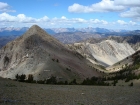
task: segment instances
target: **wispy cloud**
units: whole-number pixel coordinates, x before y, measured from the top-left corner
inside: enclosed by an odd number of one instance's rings
[[[0,12],[16,12],[16,10],[12,10],[10,6],[6,3],[2,2],[0,2]]]
[[[56,7],[60,5],[59,3],[55,3],[54,6]]]

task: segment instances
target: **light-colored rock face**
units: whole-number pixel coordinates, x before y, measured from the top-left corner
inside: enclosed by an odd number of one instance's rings
[[[39,27],[35,25],[34,25],[22,36],[13,41],[9,43],[0,50],[0,75],[1,77],[10,78],[15,78],[16,73],[17,74],[24,74],[29,75],[27,74],[32,74],[34,75],[34,79],[46,79],[53,75],[54,77],[55,75],[58,79],[61,78],[66,79],[79,78],[79,80],[84,78],[91,77],[94,75],[97,76],[101,75],[94,70],[88,67],[87,62],[86,60],[79,55],[72,51],[66,48],[64,45],[54,38],[46,33],[46,32]]]
[[[134,53],[135,52],[128,43],[118,43],[114,41],[110,40],[107,40],[100,43],[94,44],[89,44],[88,48],[90,51],[93,57],[99,61],[104,63],[108,65],[111,65],[121,60]]]
[[[117,62],[125,58],[130,55],[131,55],[135,52],[128,43],[117,43],[116,41],[112,40],[104,40],[106,41],[102,41],[101,43],[92,44],[88,43],[75,43],[74,46],[80,46],[80,48],[79,49],[75,49],[79,52],[86,55],[86,54],[90,56],[90,59],[92,57],[89,55],[92,55],[93,58],[97,60],[100,64],[107,66],[112,65]]]

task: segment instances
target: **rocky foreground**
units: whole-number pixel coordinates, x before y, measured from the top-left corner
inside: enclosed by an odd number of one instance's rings
[[[15,81],[4,79],[0,79],[0,105],[140,105],[140,85],[136,85],[132,87],[128,86],[90,86],[72,85],[55,85],[37,84],[23,83]]]

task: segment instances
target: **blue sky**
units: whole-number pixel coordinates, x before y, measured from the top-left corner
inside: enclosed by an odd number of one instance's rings
[[[34,24],[38,24],[40,26],[44,28],[69,28],[73,27],[75,28],[92,27],[96,27],[112,29],[122,29],[133,30],[140,29],[140,0],[132,0],[134,1],[126,0],[1,0],[0,3],[0,27],[29,27]]]

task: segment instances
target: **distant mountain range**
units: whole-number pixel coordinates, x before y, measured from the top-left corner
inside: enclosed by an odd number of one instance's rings
[[[26,32],[29,28],[27,27],[18,28],[10,27],[6,27],[4,28],[0,28],[0,36],[4,36],[15,35],[21,35]]]
[[[88,39],[95,38],[104,38],[110,36],[127,36],[140,35],[140,30],[128,31],[130,30],[111,30],[103,28],[96,28],[89,27],[85,28],[48,28],[44,29],[47,33],[56,38],[63,43],[67,44],[69,43],[73,43],[81,41]],[[0,44],[0,48],[6,44],[8,42],[18,37],[19,36],[23,35],[29,28],[27,27],[18,28],[10,27],[6,27],[4,28],[0,28],[0,39],[1,43]]]
[[[118,34],[123,33],[122,35],[131,34],[129,33],[134,34],[139,33],[140,35],[140,30],[128,31],[130,30],[111,30],[103,28],[96,28],[89,27],[85,28],[44,28],[45,31],[50,34],[53,35],[57,33],[70,32],[82,32],[95,33],[105,34],[107,35],[112,34],[116,34],[120,35]],[[0,28],[0,36],[7,35],[21,35],[26,32],[29,28],[27,27],[18,28],[10,27],[6,27],[4,28]]]
[[[56,38],[61,42],[65,44],[73,43],[78,42],[89,39],[90,41],[91,42],[95,42],[93,43],[100,41],[98,40],[102,41],[104,38],[108,38],[109,36],[115,36],[117,37],[109,37],[111,38],[112,38],[118,42],[122,42],[125,41],[129,43],[131,45],[136,47],[133,49],[137,49],[139,47],[140,43],[138,44],[132,43],[129,42],[131,41],[135,42],[139,41],[140,30],[129,31],[127,30],[110,30],[103,28],[95,28],[89,27],[87,28],[53,28],[43,29],[52,36]],[[10,27],[11,28],[6,27],[4,28],[0,28],[0,48],[10,41],[11,41],[16,38],[24,34],[29,28],[27,27],[18,28]],[[97,38],[96,39],[96,40],[93,39]]]

